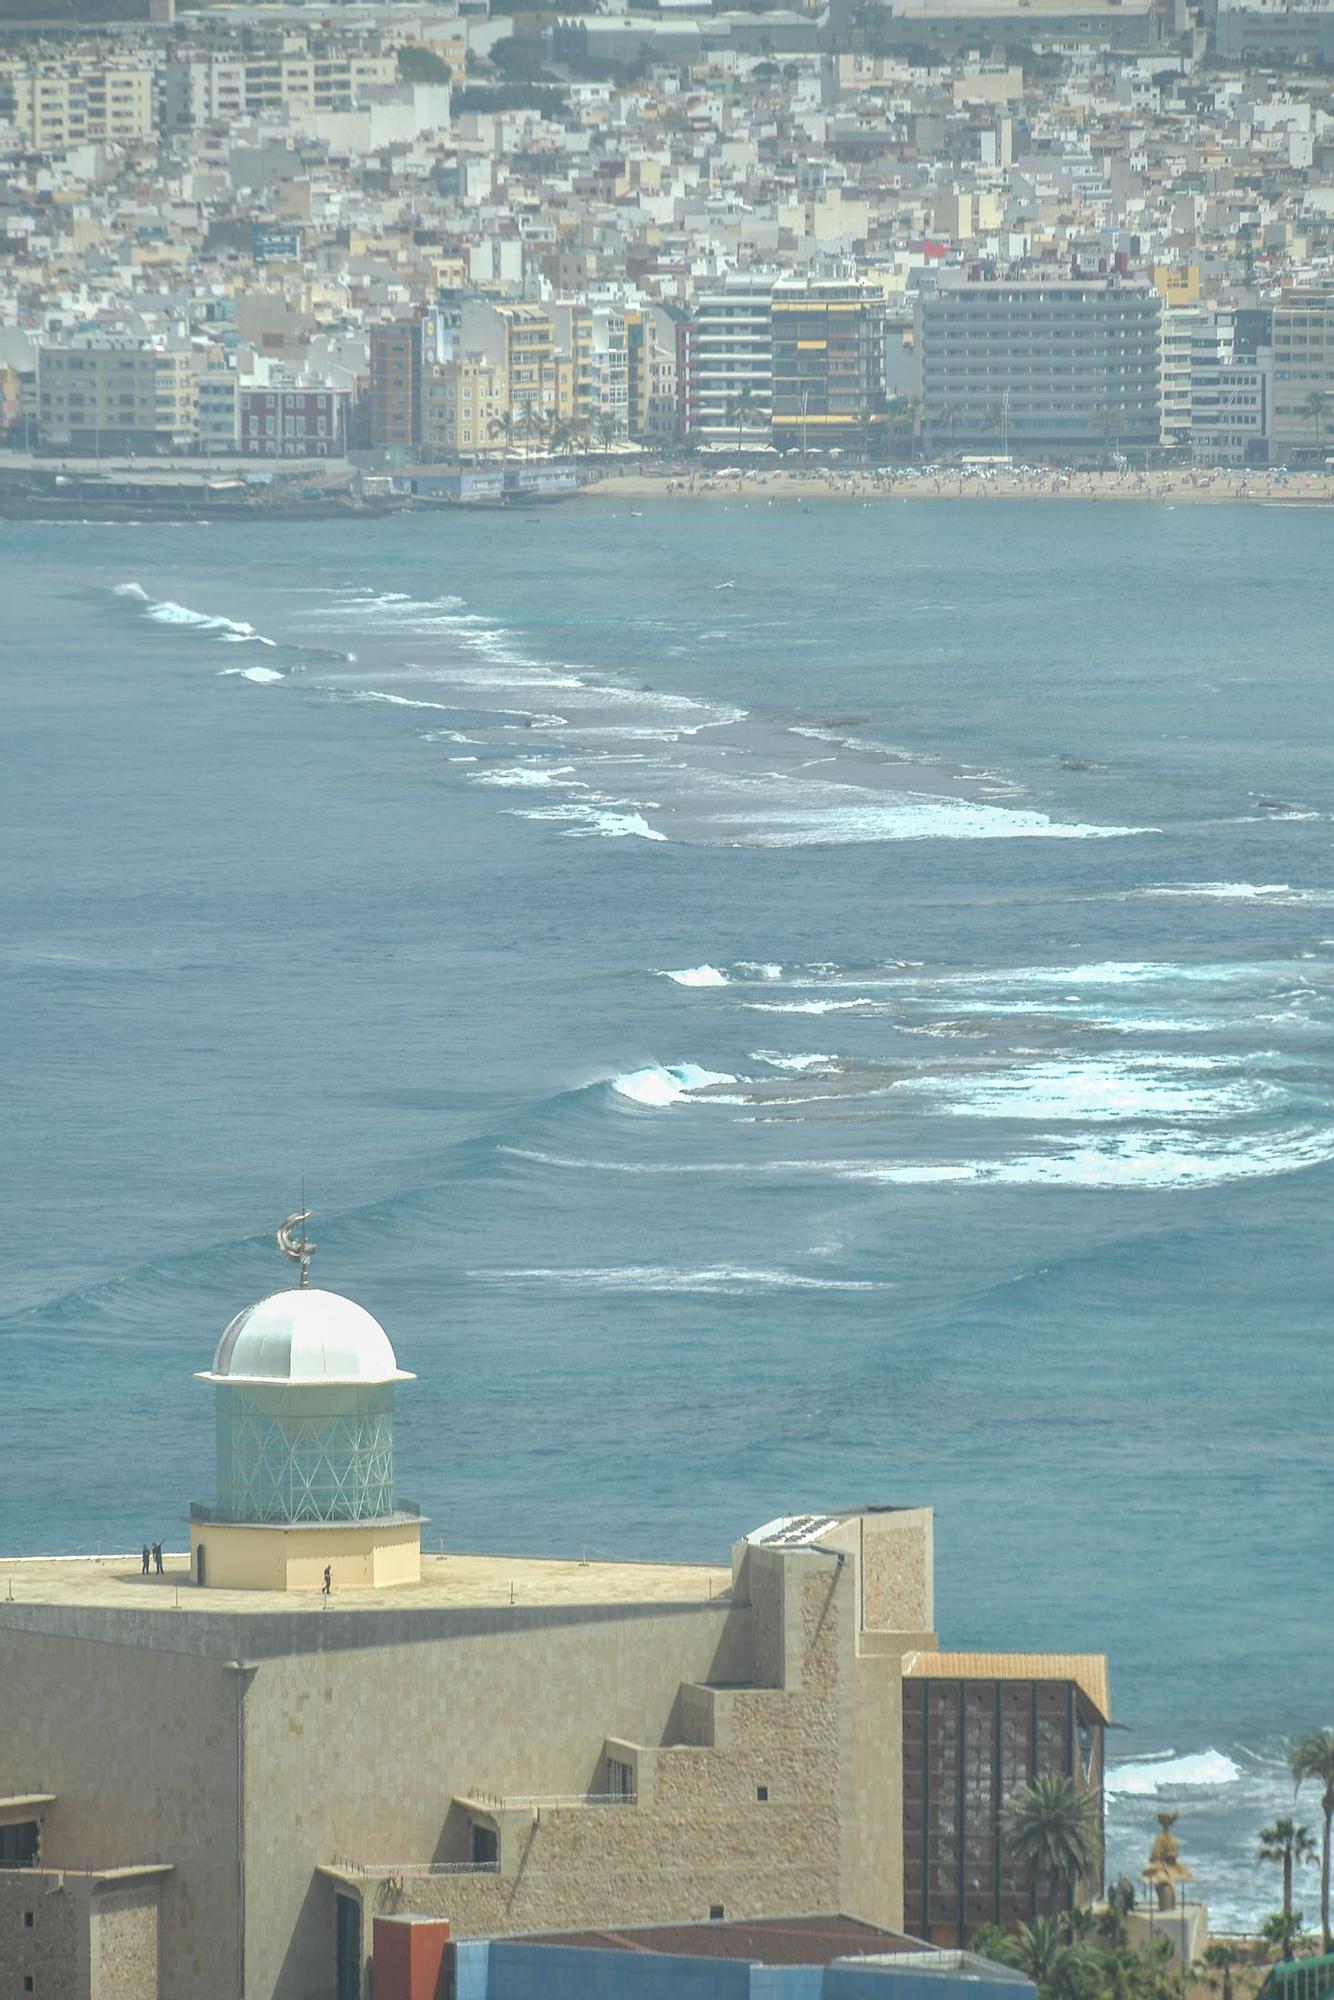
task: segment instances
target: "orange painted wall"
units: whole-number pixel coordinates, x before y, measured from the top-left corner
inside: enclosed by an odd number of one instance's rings
[[[448,1919],[410,1921],[390,1916],[375,1915],[373,1922],[373,2000],[447,2000],[448,1986],[447,1952],[450,1933]]]

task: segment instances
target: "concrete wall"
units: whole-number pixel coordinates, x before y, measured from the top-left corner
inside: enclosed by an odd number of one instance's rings
[[[52,1793],[57,1801],[44,1814],[41,1858],[45,1869],[104,1869],[151,1859],[176,1864],[162,1886],[161,1989],[175,2000],[235,2000],[241,1989],[238,1853],[237,1677],[227,1662],[0,1627],[0,1685],[5,1691],[0,1727],[0,1794]],[[135,1933],[135,1920],[109,1903],[102,1955],[104,1967],[116,1934]],[[43,1922],[55,1922],[55,1901],[42,1905]]]

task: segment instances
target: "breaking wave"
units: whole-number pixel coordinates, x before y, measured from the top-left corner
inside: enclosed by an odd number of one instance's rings
[[[660,975],[680,986],[687,987],[722,987],[730,983],[727,973],[710,964],[705,963],[694,967],[676,970],[667,970]]]
[[[205,613],[171,600],[154,600],[137,583],[127,582],[113,587],[112,595],[139,609],[141,615],[160,625],[177,627],[228,642],[253,642],[273,647],[276,642],[259,634],[249,622],[234,620],[222,615]]]
[[[693,1092],[736,1083],[736,1078],[728,1074],[710,1071],[694,1063],[687,1062],[671,1066],[653,1065],[613,1078],[610,1087],[619,1095],[642,1105],[663,1108],[680,1102]]]
[[[1236,1782],[1242,1777],[1242,1770],[1230,1757],[1212,1748],[1200,1753],[1179,1756],[1173,1752],[1133,1762],[1108,1764],[1103,1787],[1108,1795],[1152,1796],[1187,1788],[1213,1789]]]

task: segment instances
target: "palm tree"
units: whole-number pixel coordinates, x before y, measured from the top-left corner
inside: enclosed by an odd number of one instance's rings
[[[1314,390],[1306,398],[1301,409],[1304,416],[1315,423],[1317,435],[1317,447],[1323,442],[1324,424],[1329,398],[1324,391]]]
[[[526,402],[519,410],[516,421],[516,426],[525,443],[525,455],[531,453],[534,439],[540,435],[544,427],[544,419],[534,403]]]
[[[1213,1990],[1220,1992],[1220,2000],[1233,2000],[1233,1968],[1242,1960],[1243,1954],[1237,1946],[1217,1941],[1208,1945],[1198,1965],[1192,1968],[1193,1975],[1201,1978]]]
[[[1076,1786],[1073,1778],[1047,1774],[1036,1777],[1006,1805],[1007,1838],[1010,1848],[1040,1876],[1047,1877],[1053,1903],[1067,1909],[1073,1900],[1076,1881],[1093,1873],[1099,1860],[1099,1837],[1094,1796]]]
[[[1322,1948],[1325,1955],[1331,1951],[1331,1840],[1334,1835],[1334,1729],[1326,1727],[1309,1735],[1290,1751],[1289,1762],[1296,1790],[1310,1778],[1322,1786],[1323,1837],[1321,1855],[1321,1902]]]
[[[510,409],[503,412],[491,421],[488,432],[492,439],[499,437],[503,440],[502,463],[508,460],[513,442],[516,426],[516,418],[514,410]]]
[[[579,439],[579,433],[575,424],[569,419],[557,419],[552,423],[548,437],[549,449],[554,456],[564,455],[576,445]]]
[[[1317,1853],[1317,1845],[1306,1825],[1299,1826],[1290,1818],[1280,1818],[1259,1832],[1258,1859],[1283,1864],[1283,1897],[1282,1908],[1285,1915],[1290,1915],[1292,1910],[1294,1866],[1311,1861]]]
[[[737,423],[737,448],[739,454],[742,450],[743,433],[747,425],[748,421],[760,406],[758,398],[752,386],[748,383],[743,385],[736,395],[729,401],[727,413],[729,420]]]
[[[1302,1913],[1298,1911],[1274,1912],[1261,1925],[1261,1936],[1266,1942],[1278,1947],[1285,1962],[1293,1960],[1294,1946],[1302,1935]]]

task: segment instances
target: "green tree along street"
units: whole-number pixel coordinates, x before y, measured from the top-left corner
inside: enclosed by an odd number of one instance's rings
[[[1294,1868],[1313,1860],[1317,1853],[1317,1845],[1308,1828],[1285,1817],[1260,1830],[1257,1859],[1281,1864],[1283,1872],[1282,1910],[1286,1916],[1292,1913]]]
[[[1325,1728],[1308,1735],[1291,1750],[1289,1761],[1295,1787],[1299,1791],[1306,1782],[1313,1781],[1322,1787],[1323,1836],[1321,1850],[1321,1905],[1322,1949],[1327,1954],[1331,1949],[1331,1839],[1334,1832],[1334,1729]]]
[[[448,83],[452,71],[436,51],[422,45],[407,43],[398,48],[396,56],[397,71],[401,80],[410,83]]]

